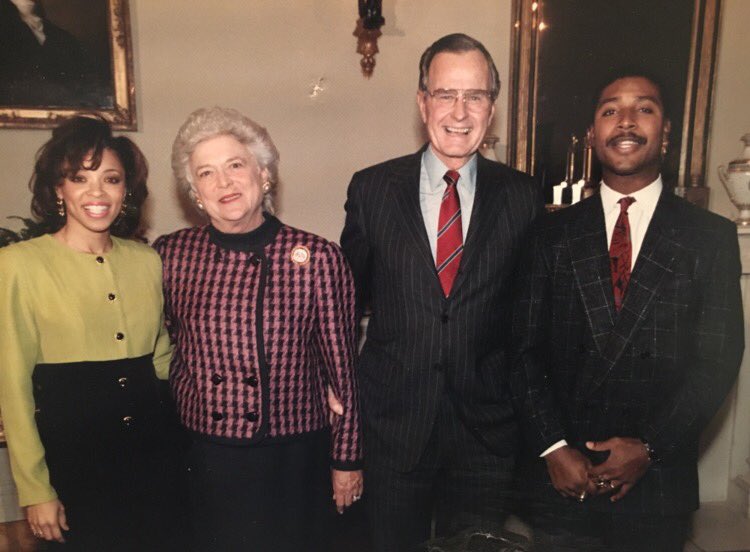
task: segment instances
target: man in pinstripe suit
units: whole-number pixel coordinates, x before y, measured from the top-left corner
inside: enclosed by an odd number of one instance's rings
[[[431,142],[415,153],[356,172],[349,187],[341,245],[353,268],[360,307],[369,305],[372,312],[359,365],[365,443],[367,500],[373,540],[377,551],[407,551],[429,538],[432,512],[436,512],[436,534],[450,534],[465,527],[492,529],[503,520],[517,445],[517,428],[506,384],[506,340],[510,330],[510,288],[522,240],[542,205],[541,192],[529,177],[476,154],[492,116],[499,88],[498,72],[484,45],[466,35],[456,34],[439,39],[422,54],[417,102]]]
[[[513,323],[518,353],[510,382],[521,413],[525,437],[538,460],[529,470],[526,487],[534,501],[536,550],[570,550],[667,551],[682,552],[690,515],[698,505],[697,459],[699,434],[724,400],[736,376],[744,345],[739,278],[741,273],[736,228],[731,222],[683,201],[662,185],[660,167],[670,128],[661,86],[638,73],[615,78],[601,89],[593,115],[593,145],[603,171],[600,194],[546,217],[534,232],[522,266],[522,279]]]

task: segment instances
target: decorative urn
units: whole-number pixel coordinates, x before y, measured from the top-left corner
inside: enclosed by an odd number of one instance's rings
[[[746,133],[741,139],[744,144],[744,150],[741,158],[730,162],[727,169],[723,165],[718,168],[719,175],[732,203],[739,209],[739,216],[736,220],[737,226],[750,226],[750,133]]]

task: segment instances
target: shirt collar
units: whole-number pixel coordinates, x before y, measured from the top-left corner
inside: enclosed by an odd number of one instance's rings
[[[605,181],[601,181],[600,192],[604,212],[608,213],[616,208],[619,209],[618,201],[624,197],[631,197],[635,199],[634,205],[647,212],[653,212],[661,194],[664,185],[660,174],[652,183],[634,193],[626,195],[618,192],[606,185]]]
[[[431,144],[424,152],[422,156],[422,162],[427,174],[429,187],[430,191],[435,192],[442,190],[444,184],[443,177],[448,170],[444,163],[434,154]],[[477,153],[474,153],[469,159],[458,171],[460,175],[458,186],[465,186],[467,190],[473,190],[475,186],[477,167]]]

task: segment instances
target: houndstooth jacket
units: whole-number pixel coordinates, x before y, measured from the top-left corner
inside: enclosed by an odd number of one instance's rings
[[[338,469],[358,469],[361,459],[358,393],[354,376],[355,346],[354,290],[351,272],[338,246],[315,235],[284,225],[269,215],[259,229],[236,237],[245,242],[243,248],[226,247],[226,239],[233,238],[208,226],[181,230],[158,239],[153,245],[162,258],[166,321],[175,349],[169,376],[183,424],[198,435],[220,442],[255,444],[270,439],[298,436],[328,427],[326,387],[329,383],[346,410],[332,428],[332,466]]]

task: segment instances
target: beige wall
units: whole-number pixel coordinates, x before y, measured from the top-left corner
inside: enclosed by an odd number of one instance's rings
[[[189,112],[200,106],[221,105],[237,108],[268,128],[281,153],[281,217],[284,221],[337,240],[343,223],[346,188],[353,171],[395,156],[415,151],[422,142],[415,98],[419,55],[435,39],[450,32],[467,32],[485,43],[498,64],[504,84],[494,131],[505,139],[506,80],[509,55],[510,0],[473,0],[469,3],[427,0],[388,0],[385,7],[386,22],[373,77],[368,81],[361,76],[354,31],[357,9],[356,0],[224,0],[215,3],[202,0],[131,0],[139,130],[131,135],[147,155],[151,165],[150,238],[188,224],[174,194],[169,158],[173,136]],[[0,130],[0,166],[4,167],[0,189],[0,226],[14,226],[4,218],[12,214],[28,215],[30,195],[26,187],[36,149],[50,136],[48,131]],[[311,89],[319,81],[323,91],[311,98]]]
[[[414,99],[419,55],[432,40],[449,32],[464,31],[484,41],[500,67],[503,89],[494,130],[506,142],[507,68],[509,57],[510,0],[474,0],[467,2],[424,0],[390,0],[386,3],[386,21],[374,76],[368,81],[361,77],[354,39],[355,0],[224,0],[215,4],[200,0],[131,0],[140,131],[131,134],[151,161],[151,238],[188,224],[174,194],[168,157],[175,132],[188,113],[195,107],[218,104],[238,108],[268,127],[282,155],[281,217],[287,222],[337,240],[341,229],[346,186],[353,171],[378,161],[415,150],[421,144],[420,127]],[[750,21],[750,1],[724,0],[707,178],[711,191],[711,209],[732,217],[735,213],[717,177],[716,167],[737,157],[740,151],[739,137],[750,130],[750,66],[747,62],[745,22]],[[0,130],[0,225],[14,226],[4,218],[10,214],[28,215],[29,194],[26,186],[36,149],[49,137],[49,131]],[[701,495],[704,500],[725,499],[728,468],[729,434],[719,426],[701,463]],[[314,84],[319,82],[324,90],[316,97],[309,96]]]
[[[739,157],[743,147],[738,139],[750,130],[750,66],[747,55],[746,26],[750,18],[750,3],[746,0],[722,0],[722,13],[713,109],[706,178],[711,190],[710,209],[730,218],[736,218],[737,211],[731,204],[718,176],[717,167]],[[750,450],[738,451],[732,448],[746,442],[739,439],[735,445],[733,434],[750,432],[750,420],[742,417],[743,411],[735,407],[734,399],[730,397],[721,413],[715,418],[710,428],[704,435],[704,449],[699,467],[701,501],[721,501],[727,499],[727,482],[730,477],[746,471],[745,459],[750,458]],[[750,337],[749,320],[745,320],[746,337]],[[732,461],[732,457],[741,459]]]
[[[730,218],[735,218],[738,212],[732,205],[718,176],[717,167],[738,158],[742,152],[740,137],[750,131],[750,65],[748,61],[747,26],[750,21],[750,3],[746,0],[722,0],[721,30],[719,40],[716,78],[714,92],[714,105],[707,162],[707,183],[711,188],[710,209]]]

